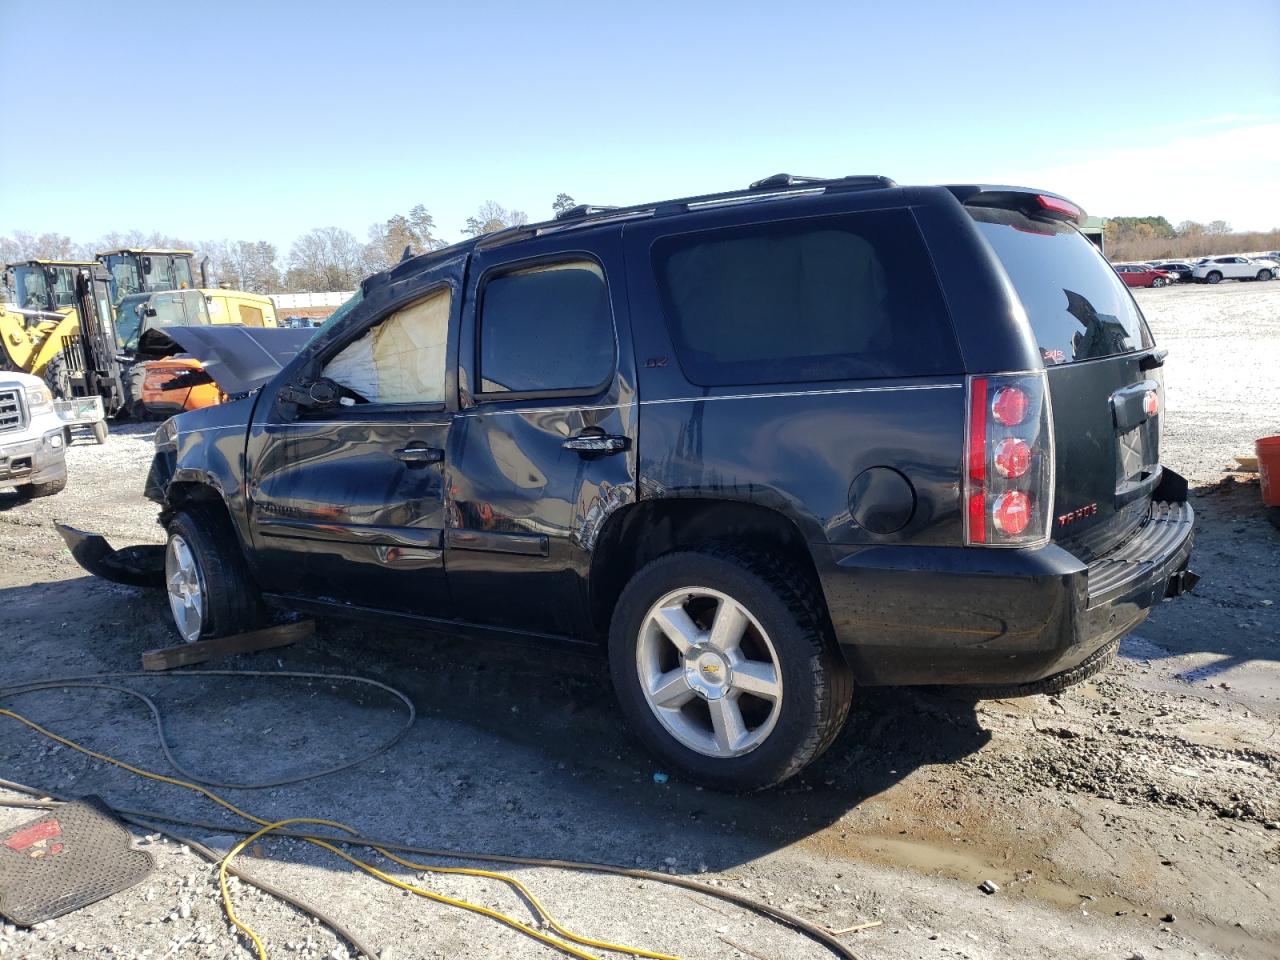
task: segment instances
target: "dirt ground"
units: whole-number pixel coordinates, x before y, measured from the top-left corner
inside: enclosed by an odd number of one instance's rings
[[[1223,471],[1257,436],[1280,432],[1280,283],[1138,291],[1160,344],[1170,347],[1164,462],[1192,479],[1199,532],[1193,566],[1204,578],[1193,595],[1161,604],[1123,646],[1110,672],[1061,696],[986,701],[938,690],[859,690],[849,724],[834,748],[802,775],[765,795],[727,797],[666,778],[623,732],[602,662],[576,654],[323,622],[313,641],[209,665],[216,668],[360,673],[404,689],[420,711],[411,732],[391,750],[351,771],[287,787],[224,792],[262,817],[334,817],[378,837],[436,847],[612,862],[693,876],[778,905],[835,929],[879,919],[880,925],[843,937],[861,958],[1273,958],[1280,954],[1280,538],[1262,511],[1256,479]],[[27,504],[0,492],[0,682],[137,669],[140,652],[175,641],[161,596],[94,580],[77,569],[49,524],[53,517],[109,533],[118,544],[160,539],[152,505],[141,500],[151,429],[118,428],[104,449],[79,442],[70,449],[72,485],[56,498]],[[342,762],[392,736],[405,714],[392,698],[341,682],[158,678],[126,681],[159,700],[178,761],[214,779],[264,781]],[[215,869],[183,847],[137,833],[158,869],[140,886],[32,931],[0,927],[0,956],[7,958],[250,957],[247,942],[231,934],[217,896]],[[808,939],[733,906],[656,883],[543,868],[513,868],[557,917],[581,932],[687,958],[818,958],[830,955]],[[388,959],[553,957],[554,952],[490,920],[407,896],[302,843],[271,840],[245,866],[341,918]],[[66,795],[100,794],[114,804],[231,825],[235,818],[198,796],[112,769],[0,718],[0,776]],[[139,703],[110,692],[77,690],[14,698],[4,704],[96,749],[165,772],[150,716]],[[345,944],[289,907],[239,886],[234,902],[276,957],[345,957]],[[428,875],[429,888],[530,917],[516,897],[490,880]],[[232,838],[212,826],[187,832],[224,850]],[[0,828],[35,816],[0,806]]]

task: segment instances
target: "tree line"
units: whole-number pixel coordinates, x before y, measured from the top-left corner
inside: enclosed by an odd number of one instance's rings
[[[169,248],[194,250],[197,266],[208,256],[209,283],[257,293],[327,292],[353,290],[365,276],[391,268],[407,251],[413,256],[447,246],[426,206],[419,203],[403,214],[397,214],[369,226],[364,241],[346,229],[334,226],[314,228],[297,238],[283,255],[276,245],[266,240],[215,240],[195,241],[158,232],[129,231],[108,233],[86,244],[63,234],[16,231],[0,236],[0,265],[34,259],[91,261],[97,252],[123,248]],[[528,223],[527,213],[488,200],[465,223],[462,233],[469,238]],[[552,203],[553,214],[573,208],[575,200],[562,192]]]
[[[1259,252],[1280,249],[1280,229],[1263,232],[1236,232],[1226,220],[1215,220],[1208,223],[1185,220],[1175,226],[1162,216],[1112,217],[1104,225],[1104,237],[1107,255],[1114,261],[1165,259],[1173,260],[1222,254]]]

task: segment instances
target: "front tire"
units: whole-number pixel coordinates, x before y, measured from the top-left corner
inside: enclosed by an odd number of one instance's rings
[[[1157,288],[1165,286],[1167,281],[1163,278],[1157,277],[1152,280],[1152,287]]]
[[[831,744],[847,719],[853,678],[827,628],[817,591],[799,570],[721,546],[664,555],[640,570],[627,585],[613,613],[609,642],[610,671],[624,717],[640,741],[664,764],[681,772],[687,779],[721,790],[750,791],[773,786],[800,771]]]
[[[1261,269],[1256,276],[1257,281],[1269,281],[1274,277],[1271,271],[1267,269]]]
[[[1218,271],[1212,271],[1206,275],[1206,282],[1210,284],[1217,284],[1221,282],[1223,278],[1223,274]]]
[[[165,579],[171,613],[179,635],[188,642],[241,633],[255,628],[261,621],[261,605],[257,589],[250,578],[240,545],[224,512],[215,505],[196,504],[178,513],[168,524],[168,540],[165,551]]]
[[[64,490],[67,484],[67,474],[51,481],[40,483],[33,483],[20,485],[15,488],[16,493],[24,500],[42,498],[52,496]]]
[[[94,439],[98,445],[102,445],[106,443],[109,433],[108,426],[105,420],[94,422],[91,426]]]

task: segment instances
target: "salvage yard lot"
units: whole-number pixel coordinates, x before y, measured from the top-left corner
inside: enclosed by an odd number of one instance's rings
[[[847,730],[821,760],[779,789],[755,796],[723,796],[665,778],[622,730],[603,663],[577,654],[324,622],[311,642],[211,665],[220,668],[360,673],[405,690],[420,710],[413,731],[390,751],[351,771],[289,787],[225,794],[262,817],[334,817],[373,835],[426,846],[608,862],[700,877],[837,929],[879,919],[881,925],[845,937],[860,957],[1275,957],[1280,950],[1280,533],[1265,520],[1254,479],[1222,472],[1258,436],[1280,431],[1280,282],[1136,291],[1168,359],[1164,462],[1192,480],[1199,523],[1194,568],[1205,578],[1191,597],[1160,606],[1123,646],[1124,658],[1098,679],[1059,696],[997,701],[937,690],[859,690]],[[161,540],[153,505],[141,499],[152,428],[126,425],[102,448],[78,442],[70,451],[71,486],[61,496],[28,504],[0,492],[0,618],[5,682],[137,668],[140,652],[175,641],[162,596],[93,580],[76,568],[49,523],[55,518],[108,534],[116,544]],[[393,734],[402,717],[392,700],[358,693],[343,683],[189,678],[129,681],[160,701],[178,760],[212,779],[262,781],[342,762]],[[802,936],[727,904],[651,882],[540,868],[513,868],[560,921],[583,933],[684,957],[819,958],[830,954]],[[0,932],[0,957],[225,957],[250,955],[223,919],[213,867],[173,844],[151,841],[159,869],[143,885],[31,932]],[[546,957],[554,952],[486,919],[408,897],[311,848],[267,840],[245,868],[324,908],[389,957]],[[190,793],[114,771],[0,718],[0,776],[66,795],[100,794],[114,804],[233,825],[229,815]],[[5,705],[95,749],[166,773],[150,717],[138,704],[106,691],[77,691],[20,697]],[[339,945],[329,930],[241,886],[235,902],[275,956],[329,957]],[[424,885],[526,917],[516,897],[490,880],[427,876]],[[187,834],[225,848],[225,831],[188,827]],[[31,812],[0,808],[0,827],[28,820]]]

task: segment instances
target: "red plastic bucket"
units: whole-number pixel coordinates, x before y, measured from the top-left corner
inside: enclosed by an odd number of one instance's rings
[[[1255,444],[1255,448],[1259,464],[1262,500],[1267,506],[1280,507],[1280,435],[1258,439]]]

